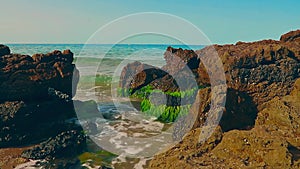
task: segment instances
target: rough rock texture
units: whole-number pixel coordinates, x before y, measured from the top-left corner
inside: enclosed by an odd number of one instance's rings
[[[197,128],[188,133],[180,143],[165,152],[154,157],[150,164],[150,168],[222,168],[294,168],[300,168],[300,129],[299,131],[300,117],[299,112],[300,108],[299,104],[300,98],[300,79],[296,81],[294,89],[290,95],[285,96],[282,98],[277,97],[266,103],[262,109],[258,114],[254,128],[250,130],[232,130],[224,133],[219,132],[220,128],[217,128],[213,134],[204,144],[199,143],[200,131],[204,128]],[[208,143],[210,143],[210,148],[206,148]]]
[[[85,146],[86,139],[84,133],[76,130],[71,130],[69,131],[63,132],[54,137],[47,140],[41,143],[37,146],[25,151],[22,153],[22,157],[32,159],[51,159],[59,157],[68,157],[73,156],[81,152]]]
[[[196,157],[200,157],[205,153],[214,149],[217,144],[222,140],[222,132],[220,127],[217,127],[212,135],[207,141],[203,143],[199,143],[199,136],[202,131],[202,128],[198,128],[193,130],[187,134],[183,140],[175,146],[165,152],[162,153],[154,157],[154,160],[151,161],[149,169],[150,168],[194,168],[198,165],[192,165],[194,164],[187,162]]]
[[[151,83],[154,80],[158,78],[160,78],[166,75],[167,73],[153,66],[145,64],[143,64],[140,62],[136,61],[136,62],[131,63],[124,67],[121,73],[121,78],[119,86],[122,88],[126,88],[131,89],[134,91],[138,89],[139,89],[147,84]]]
[[[31,57],[27,55],[14,54],[10,54],[8,47],[0,47],[0,94],[1,92],[0,100],[4,101],[19,100],[29,100],[44,99],[48,97],[48,88],[50,87],[72,96],[72,91],[75,92],[75,90],[72,90],[72,80],[74,80],[73,89],[76,89],[76,85],[79,77],[78,71],[73,63],[73,54],[70,50],[66,50],[62,52],[58,51],[54,51],[50,53],[46,54],[36,54]]]
[[[167,85],[179,83],[173,79],[177,77],[182,77],[186,79],[194,78],[198,85],[205,86],[210,86],[210,79],[203,63],[199,58],[203,59],[208,58],[213,52],[217,53],[223,63],[224,71],[218,70],[222,73],[225,73],[228,88],[234,90],[247,93],[251,97],[253,97],[253,101],[256,105],[260,105],[276,96],[283,96],[289,93],[295,80],[299,77],[300,41],[300,31],[295,31],[286,34],[281,37],[281,41],[267,40],[249,43],[239,42],[234,45],[213,45],[197,51],[168,48],[165,53],[165,57],[167,64],[163,67],[161,71],[155,70],[159,73],[146,72],[142,70],[143,64],[139,63],[131,64],[126,67],[121,74],[120,81],[122,82],[127,80],[127,83],[132,85],[120,85],[120,87],[127,87],[131,89],[136,89],[146,85],[152,82],[159,84],[154,88],[164,88],[164,91],[171,90],[176,86],[166,88],[162,87]],[[135,73],[143,74],[144,78],[134,77]],[[127,76],[125,74],[133,75],[128,83]],[[192,74],[187,72],[185,69],[189,68]],[[213,69],[213,65],[208,68]],[[146,82],[145,77],[149,77]],[[166,74],[160,72],[168,72]]]
[[[73,54],[69,49],[62,52],[56,51],[46,54],[36,54],[31,57],[27,55],[15,54],[10,54],[10,49],[6,46],[0,44],[0,132],[0,147],[21,146],[37,143],[48,138],[56,135],[61,132],[74,129],[79,131],[82,130],[79,126],[68,123],[65,121],[76,116],[73,105],[72,95],[76,91],[71,88],[76,88],[79,76],[78,71],[73,63]]]
[[[191,50],[173,49],[175,48],[168,47],[164,55],[166,61],[166,65],[161,68],[156,67],[145,64],[139,63],[141,62],[136,62],[129,64],[123,68],[120,78],[120,87],[123,88],[132,89],[134,93],[134,91],[140,88],[149,84],[155,88],[164,91],[172,91],[187,90],[196,87],[198,87],[195,80],[195,76],[197,76],[197,71],[200,61],[195,52]]]
[[[76,113],[80,112],[80,116],[87,117],[99,115],[96,103],[91,101],[86,102],[76,101],[72,100],[77,84],[79,76],[78,71],[73,63],[73,54],[70,50],[60,51],[56,51],[46,54],[36,54],[31,57],[27,55],[15,54],[11,54],[8,46],[0,45],[0,144],[1,152],[6,152],[15,151],[15,147],[23,147],[12,155],[1,156],[0,163],[0,168],[14,168],[18,164],[28,162],[28,164],[24,164],[25,168],[33,165],[39,168],[80,168],[81,164],[77,157],[78,153],[82,152],[86,145],[86,139],[82,127],[78,124]],[[44,160],[36,163],[29,160],[38,159]],[[22,158],[20,154],[24,150],[22,154]]]
[[[15,146],[19,146],[28,144],[33,143],[37,143],[42,140],[66,130],[73,129],[79,127],[70,124],[64,123],[66,119],[73,118],[77,115],[74,112],[72,102],[64,102],[60,100],[49,100],[46,101],[26,103],[22,101],[15,101],[5,102],[0,105],[0,121],[1,119],[0,128],[0,147]]]
[[[264,41],[249,43],[238,43],[235,45],[226,45],[222,46],[216,45],[214,46],[220,57],[223,63],[228,88],[242,92],[247,92],[252,97],[254,102],[258,105],[260,105],[276,96],[284,96],[290,92],[293,84],[299,76],[299,66],[300,68],[299,58],[294,54],[299,51],[294,51],[287,47],[286,44],[278,41],[270,41]],[[200,57],[205,52],[206,48],[205,49],[198,51]],[[202,74],[199,75],[201,83],[209,83],[201,79]],[[298,42],[294,42],[295,46],[297,46]]]
[[[300,30],[285,34],[281,37],[280,41],[268,40],[250,43],[239,42],[235,45],[214,45],[223,63],[228,88],[227,92],[225,109],[220,123],[220,127],[224,133],[220,135],[221,139],[212,148],[199,155],[194,155],[194,153],[202,149],[194,146],[192,140],[199,138],[199,134],[195,134],[195,131],[201,130],[208,113],[210,107],[212,94],[210,88],[202,89],[198,91],[196,100],[191,110],[192,117],[197,117],[196,122],[193,124],[194,130],[190,131],[179,144],[163,153],[157,155],[150,163],[150,168],[300,168],[300,131],[299,127],[300,123],[300,105],[299,107],[300,95],[299,63],[300,55]],[[201,71],[204,66],[200,64],[198,71],[199,75],[198,83],[208,85],[209,81],[206,71]],[[200,57],[204,57],[209,47],[208,47],[196,52]],[[216,130],[208,141],[215,137]]]
[[[280,37],[280,41],[286,42],[290,41],[294,41],[296,39],[300,37],[299,31],[300,31],[300,30],[296,30],[297,31],[292,31],[285,34]]]

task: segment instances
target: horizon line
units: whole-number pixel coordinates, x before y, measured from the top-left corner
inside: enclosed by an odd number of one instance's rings
[[[0,44],[9,45],[178,45],[195,46],[207,46],[204,44],[179,44],[173,43],[175,44],[169,43],[171,44],[165,43],[120,43],[116,44],[108,43],[86,43],[88,44],[82,43],[50,43],[38,43],[32,42],[34,43],[27,42],[23,43],[25,42],[18,43],[20,42],[10,42],[8,43],[0,43]]]

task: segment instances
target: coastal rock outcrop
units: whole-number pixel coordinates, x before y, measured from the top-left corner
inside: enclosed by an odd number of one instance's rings
[[[50,87],[72,96],[75,91],[79,76],[78,70],[76,68],[74,64],[72,64],[73,60],[73,54],[70,50],[60,51],[54,51],[50,53],[46,54],[36,54],[31,57],[27,55],[15,54],[10,54],[8,47],[1,47],[0,50],[0,82],[0,94],[1,92],[0,101],[29,100],[46,99],[48,96],[48,88]]]
[[[79,130],[83,130],[78,126],[64,122],[68,119],[76,117],[74,110],[72,98],[72,94],[74,94],[79,76],[78,71],[73,63],[73,54],[69,49],[62,52],[56,51],[46,54],[36,54],[31,57],[27,55],[15,54],[11,54],[7,46],[1,45],[0,50],[1,57],[0,58],[0,119],[0,147],[19,146],[36,143],[65,131],[74,129]]]
[[[199,143],[200,132],[204,129],[198,127],[188,133],[180,143],[167,151],[157,155],[154,158],[150,163],[150,168],[211,168],[272,168],[276,167],[283,168],[300,168],[300,131],[299,126],[300,122],[299,109],[300,111],[299,103],[300,99],[299,95],[300,91],[300,78],[295,83],[292,92],[288,95],[281,98],[277,96],[264,104],[261,111],[258,112],[254,127],[249,130],[231,130],[227,132],[221,132],[218,126],[212,135],[203,144]],[[210,149],[204,149],[207,151],[202,151],[208,144],[212,145]],[[196,139],[196,141],[191,141]]]
[[[96,104],[92,109],[83,102],[77,101],[73,101],[72,98],[75,93],[79,77],[79,73],[73,63],[73,54],[69,49],[62,52],[57,50],[47,54],[36,54],[32,56],[10,53],[10,49],[4,45],[0,45],[0,148],[22,147],[29,146],[22,156],[22,160],[27,161],[30,159],[37,159],[46,160],[39,166],[47,166],[44,168],[69,168],[80,163],[76,157],[77,154],[84,150],[86,143],[86,139],[82,127],[75,122],[77,118],[73,103],[76,102],[83,107],[89,107],[93,114],[96,112]],[[65,158],[69,160],[61,160]]]
[[[124,67],[121,73],[119,87],[124,88],[131,89],[133,93],[137,90],[147,85],[151,85],[155,88],[165,92],[168,91],[172,91],[187,90],[196,87],[195,82],[195,76],[197,76],[197,71],[200,61],[197,55],[194,51],[190,50],[175,49],[171,47],[168,47],[164,55],[166,61],[166,65],[161,68],[141,63],[137,61],[133,63],[131,63]]]
[[[169,72],[165,76],[157,78],[152,76],[153,82],[146,82],[133,78],[129,87],[134,86],[136,89],[149,84],[156,89],[162,89],[151,84],[155,82],[162,86],[170,86],[170,84],[176,84],[175,75],[180,73],[187,77],[185,71],[179,63],[185,64],[190,70],[198,86],[205,87],[199,89],[195,102],[191,108],[190,113],[192,115],[182,120],[181,125],[174,127],[179,131],[185,131],[185,125],[192,125],[194,130],[190,131],[178,145],[163,153],[158,155],[152,160],[150,168],[202,168],[213,166],[217,168],[228,167],[270,167],[279,166],[283,168],[298,168],[300,151],[299,118],[297,114],[300,110],[295,101],[299,100],[298,90],[300,67],[300,29],[281,36],[280,41],[274,40],[264,40],[256,42],[239,42],[234,45],[212,45],[196,51],[168,48],[165,54],[165,57],[168,64],[162,68],[165,72]],[[211,82],[217,82],[221,79],[211,79],[207,70],[215,67],[206,67],[202,61],[206,59],[211,63],[214,61],[209,58],[211,51],[215,51],[221,60],[223,65],[222,69],[214,70],[220,73],[224,73],[226,80],[226,99],[227,101],[222,110],[222,117],[219,124],[223,132],[221,141],[217,142],[213,148],[197,155],[191,152],[198,152],[198,148],[188,145],[197,135],[190,134],[202,128],[207,118],[209,113],[215,112],[219,114],[220,109],[211,105],[213,96],[214,101],[222,100],[225,98],[216,96],[212,93]],[[173,62],[170,52],[176,58],[181,58],[181,62]],[[145,77],[151,77],[151,75],[143,71]],[[165,78],[172,79],[168,81],[160,80]],[[130,68],[135,71],[135,66]],[[175,160],[178,156],[179,160]],[[121,75],[121,82],[123,78]],[[191,120],[193,124],[189,123]]]

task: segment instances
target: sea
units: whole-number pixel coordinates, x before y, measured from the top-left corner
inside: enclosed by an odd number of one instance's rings
[[[167,48],[169,46],[176,48],[189,49],[197,50],[203,48],[203,45],[191,45],[169,44],[7,44],[10,48],[12,53],[15,53],[31,55],[38,53],[46,53],[50,52],[54,50],[62,50],[69,49],[73,52],[75,57],[86,57],[99,58],[108,57],[114,59],[114,58],[123,59],[127,57],[131,54],[136,53],[140,51],[150,51],[144,56],[138,56],[141,58],[151,58],[153,59],[162,58],[164,52]],[[133,57],[138,57],[134,55]]]
[[[114,45],[110,44],[6,44],[10,48],[12,53],[31,55],[38,53],[48,53],[55,50],[61,50],[70,49],[74,54],[75,60],[73,61],[80,73],[80,79],[88,79],[97,75],[105,76],[100,83],[95,84],[93,80],[79,81],[76,94],[73,99],[83,101],[93,100],[97,103],[100,116],[90,117],[86,117],[87,112],[80,107],[81,112],[76,112],[79,119],[78,123],[81,124],[86,131],[91,130],[85,126],[96,126],[93,132],[88,134],[99,148],[117,155],[117,157],[112,160],[111,165],[115,168],[132,168],[141,169],[146,168],[153,155],[174,144],[172,137],[172,124],[165,124],[158,121],[153,117],[146,116],[137,109],[138,106],[134,105],[138,101],[134,101],[130,98],[119,97],[113,94],[118,87],[118,78],[124,66],[135,61],[140,61],[140,62],[160,67],[165,64],[164,53],[168,47],[198,50],[205,46],[199,45],[194,45],[150,44],[118,44]],[[91,165],[87,168],[93,168],[93,161],[89,161],[89,164],[82,164],[85,166]],[[106,114],[110,114],[111,119],[103,118]],[[115,81],[105,81],[105,78],[117,80]],[[92,149],[89,153],[95,153]],[[76,103],[74,106],[76,111]]]

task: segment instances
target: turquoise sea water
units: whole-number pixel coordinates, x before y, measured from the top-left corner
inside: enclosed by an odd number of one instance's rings
[[[10,48],[12,53],[31,55],[31,56],[36,53],[46,53],[51,52],[55,50],[61,50],[70,49],[74,53],[74,57],[78,58],[75,63],[80,72],[82,76],[87,75],[94,75],[96,70],[100,74],[113,75],[120,66],[124,66],[128,63],[135,61],[139,61],[144,63],[153,65],[159,67],[163,66],[165,63],[164,57],[164,53],[169,45],[175,48],[189,49],[198,50],[204,47],[200,45],[193,45],[189,46],[185,45],[151,44],[118,44],[114,45],[110,44],[49,44],[7,44]],[[99,67],[100,61],[101,63]]]
[[[153,52],[148,52],[146,56],[139,56],[142,57],[147,57],[145,58],[154,57],[162,57],[164,52],[169,45],[175,48],[192,49],[196,50],[204,47],[200,45],[193,45],[189,46],[185,45],[179,45],[157,44],[119,44],[115,45],[107,44],[86,44],[88,45],[80,44],[7,44],[10,48],[12,53],[16,53],[23,54],[32,55],[36,53],[46,53],[50,52],[54,50],[61,50],[70,49],[74,53],[75,57],[97,57],[120,58],[122,59],[126,57],[130,54],[143,50],[150,50]]]

